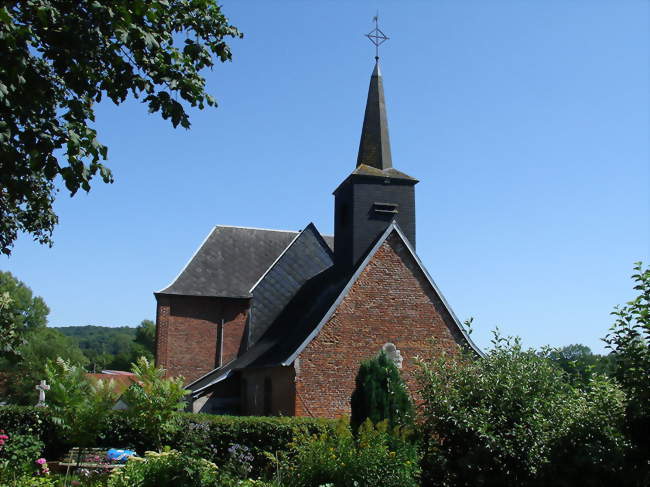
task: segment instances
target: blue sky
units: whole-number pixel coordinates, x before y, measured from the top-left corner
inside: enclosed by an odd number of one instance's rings
[[[117,182],[108,186],[98,181],[91,192],[70,198],[62,191],[55,206],[60,218],[51,250],[21,236],[10,258],[1,257],[0,266],[26,283],[51,306],[50,325],[134,325],[155,315],[153,292],[169,284],[215,224],[299,230],[312,221],[324,234],[333,232],[333,190],[355,166],[366,93],[373,62],[373,47],[363,35],[371,30],[373,13],[379,8],[381,27],[390,38],[381,53],[394,166],[421,180],[416,188],[418,253],[460,319],[475,317],[474,340],[485,349],[495,326],[533,346],[583,343],[600,352],[613,306],[633,298],[630,276],[634,261],[649,261],[650,224],[649,7],[648,1],[593,1],[277,2],[224,0],[224,11],[245,34],[244,40],[232,42],[233,61],[207,72],[209,90],[218,98],[220,108],[191,113],[192,130],[175,129],[132,100],[117,108],[109,103],[98,106],[97,126]]]

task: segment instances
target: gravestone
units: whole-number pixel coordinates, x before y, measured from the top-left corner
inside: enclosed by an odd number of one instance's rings
[[[50,385],[47,384],[45,380],[41,380],[39,384],[36,385],[35,389],[39,391],[39,400],[36,406],[39,407],[46,407],[45,396],[45,392],[49,390],[50,390]]]

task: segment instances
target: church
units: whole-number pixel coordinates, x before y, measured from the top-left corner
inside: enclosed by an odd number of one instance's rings
[[[311,222],[299,232],[216,225],[172,283],[154,294],[157,302],[156,361],[171,376],[183,376],[189,389],[193,411],[217,414],[306,416],[334,418],[350,414],[350,398],[360,362],[384,350],[396,361],[409,388],[414,391],[415,359],[439,351],[458,353],[459,345],[480,354],[416,254],[415,188],[418,180],[393,167],[382,78],[377,56],[370,82],[356,166],[334,191],[334,235],[322,235]]]

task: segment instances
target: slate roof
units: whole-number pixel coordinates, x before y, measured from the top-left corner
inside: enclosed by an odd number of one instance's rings
[[[225,379],[238,370],[246,368],[255,368],[290,365],[327,322],[375,253],[392,232],[396,232],[410,251],[417,264],[438,296],[469,347],[479,355],[483,354],[469,337],[397,224],[393,221],[379,238],[353,271],[342,274],[334,265],[310,279],[291,300],[260,339],[248,350],[236,359],[222,367],[214,370],[187,386],[196,397],[214,384]]]
[[[355,175],[359,175],[379,177],[384,178],[388,177],[396,179],[403,179],[417,181],[416,179],[398,170],[391,167],[382,170],[374,167],[363,164],[360,164],[351,174]]]
[[[380,170],[392,168],[392,160],[387,118],[382,78],[377,57],[370,82],[358,154],[357,165],[363,164],[374,167]]]
[[[294,297],[307,281],[333,265],[333,253],[321,236],[314,225],[310,223],[289,245],[251,290],[253,298],[249,315],[248,332],[248,343],[255,343],[266,331],[290,301]]]
[[[162,294],[240,298],[251,298],[251,289],[260,278],[297,236],[299,232],[277,230],[224,226],[216,226],[210,233],[184,268],[171,284],[157,293]],[[329,246],[333,248],[333,237],[323,237]]]

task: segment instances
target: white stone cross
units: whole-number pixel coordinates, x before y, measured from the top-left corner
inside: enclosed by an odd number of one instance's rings
[[[35,386],[35,389],[39,391],[39,401],[37,405],[37,406],[42,407],[46,406],[45,399],[45,391],[51,390],[50,389],[50,385],[47,384],[45,380],[41,380],[40,383]]]

